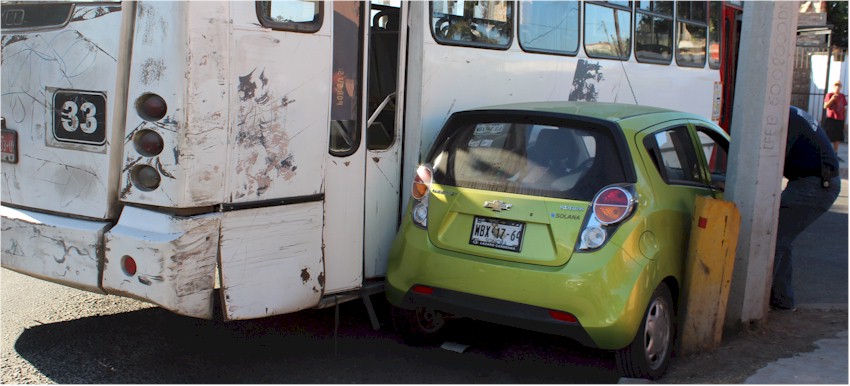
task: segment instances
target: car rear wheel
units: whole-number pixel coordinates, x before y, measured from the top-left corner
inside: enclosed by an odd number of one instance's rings
[[[646,378],[654,380],[660,378],[668,367],[674,341],[674,331],[675,314],[669,289],[665,284],[661,284],[653,293],[639,330],[632,343],[628,346],[616,351],[616,359],[618,367],[625,376],[636,378]]]
[[[421,307],[411,310],[391,306],[391,317],[393,325],[407,343],[416,345],[431,344],[438,342],[445,325],[445,320],[442,314],[438,311],[429,308]]]

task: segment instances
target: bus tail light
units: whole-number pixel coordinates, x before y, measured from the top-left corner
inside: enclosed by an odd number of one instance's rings
[[[592,211],[581,233],[575,249],[579,251],[588,251],[597,249],[604,245],[620,224],[632,214],[636,208],[637,196],[634,185],[628,184],[619,184],[606,187],[596,194],[591,204]]]
[[[130,174],[131,180],[134,185],[141,190],[146,191],[151,191],[159,187],[161,180],[160,174],[156,169],[149,165],[138,165],[133,168]]]
[[[135,261],[131,256],[126,255],[122,257],[121,265],[123,270],[126,275],[130,276],[134,276],[137,271],[137,265]]]
[[[148,157],[153,157],[159,155],[164,148],[164,140],[158,133],[152,130],[146,129],[136,133],[133,140],[135,148],[139,154]]]
[[[148,121],[157,121],[165,117],[167,113],[167,105],[164,99],[160,96],[156,94],[144,94],[137,99],[136,105],[136,109],[139,116]]]

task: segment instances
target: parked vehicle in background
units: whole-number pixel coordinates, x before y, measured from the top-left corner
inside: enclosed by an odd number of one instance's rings
[[[722,197],[729,140],[723,129],[699,116],[664,109],[618,104],[577,102],[545,102],[497,106],[453,113],[436,139],[412,184],[412,199],[390,253],[386,292],[393,309],[393,322],[411,343],[435,339],[452,318],[467,317],[571,337],[584,345],[616,350],[618,365],[627,376],[657,378],[666,370],[674,343],[676,316],[696,196]]]

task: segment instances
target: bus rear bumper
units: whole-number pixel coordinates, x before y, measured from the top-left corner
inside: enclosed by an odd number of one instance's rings
[[[75,219],[8,207],[0,205],[0,214],[2,226],[0,236],[2,240],[0,262],[4,268],[52,282],[92,292],[105,293],[100,286],[100,266],[102,259],[102,241],[104,232],[110,227],[111,223]]]
[[[213,314],[213,301],[220,229],[220,216],[216,214],[187,217],[179,217],[129,206],[124,208],[118,223],[105,234],[105,254],[102,284],[107,293],[135,298],[156,304],[178,314],[211,320]]]

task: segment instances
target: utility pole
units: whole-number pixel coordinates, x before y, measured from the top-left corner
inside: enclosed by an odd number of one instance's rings
[[[741,224],[725,324],[727,328],[737,328],[763,319],[767,315],[773,272],[773,264],[787,129],[799,5],[799,1],[745,1],[744,6],[739,63],[731,131],[730,162],[726,185],[726,199],[735,202],[741,213]]]

